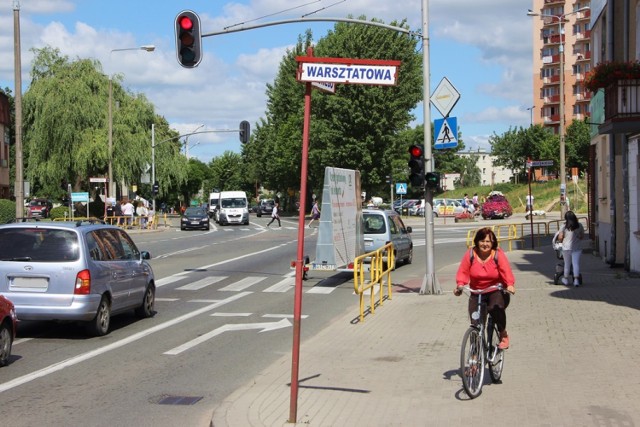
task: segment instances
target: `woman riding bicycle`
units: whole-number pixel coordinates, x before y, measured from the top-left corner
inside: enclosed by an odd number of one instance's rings
[[[505,310],[509,303],[510,295],[515,293],[515,279],[507,257],[503,250],[498,248],[497,239],[493,231],[488,226],[478,230],[474,238],[474,247],[465,253],[460,263],[456,276],[457,287],[454,291],[455,296],[461,295],[463,287],[468,284],[472,290],[481,290],[497,284],[503,284],[508,294],[501,291],[496,291],[486,294],[487,309],[495,321],[499,331],[501,340],[499,348],[503,350],[509,348],[509,338],[506,328],[506,315]],[[469,300],[468,310],[470,315],[477,310],[478,301],[476,296],[471,296]]]

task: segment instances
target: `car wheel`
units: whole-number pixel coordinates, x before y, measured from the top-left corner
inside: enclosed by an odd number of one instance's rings
[[[181,231],[184,231],[185,229],[186,228],[182,226],[180,227]]]
[[[135,314],[140,318],[148,318],[154,315],[155,297],[155,287],[153,284],[149,284],[145,292],[143,300],[141,305],[135,309]]]
[[[109,301],[107,297],[103,295],[98,308],[96,315],[93,320],[89,321],[87,324],[87,330],[91,335],[96,336],[103,336],[107,334],[109,330],[110,320],[110,305]]]
[[[210,225],[207,225],[205,229],[208,231],[210,230]]]
[[[257,215],[257,217],[261,217],[262,216],[261,213],[258,212]]]
[[[0,325],[0,366],[5,366],[8,364],[12,346],[13,338],[12,332],[8,323],[4,323],[3,325]]]

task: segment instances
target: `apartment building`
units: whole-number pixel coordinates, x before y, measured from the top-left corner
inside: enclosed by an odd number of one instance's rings
[[[589,116],[589,105],[592,93],[584,88],[585,77],[590,68],[591,51],[590,32],[590,1],[569,0],[533,0],[533,7],[529,13],[533,22],[533,105],[532,118],[533,124],[540,124],[551,129],[558,134],[562,122],[566,130],[573,120],[583,120]],[[565,111],[563,121],[561,117],[561,110]]]
[[[469,157],[474,159],[480,171],[480,185],[493,185],[501,183],[510,182],[514,175],[513,171],[507,169],[501,166],[494,166],[493,161],[496,159],[490,153],[479,147],[476,151],[461,151],[455,154],[462,157]],[[448,186],[447,188],[453,189],[453,180],[457,177],[451,176],[451,183],[447,182]]]

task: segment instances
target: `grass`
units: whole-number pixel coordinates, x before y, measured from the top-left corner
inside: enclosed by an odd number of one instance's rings
[[[463,198],[465,193],[471,198],[477,192],[480,201],[492,191],[499,191],[503,193],[513,208],[514,213],[525,213],[526,197],[528,193],[528,182],[519,184],[507,183],[498,184],[491,186],[483,186],[467,187],[444,192],[434,197],[459,198]],[[542,183],[531,182],[531,192],[534,198],[534,210],[543,210],[547,212],[560,212],[559,196],[560,190],[560,180],[555,180]],[[576,185],[570,178],[567,183],[567,196],[570,202],[570,209],[577,213],[587,213],[587,187],[585,179],[580,179]]]

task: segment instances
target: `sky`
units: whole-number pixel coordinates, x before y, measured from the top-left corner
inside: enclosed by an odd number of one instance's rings
[[[488,140],[494,133],[500,135],[511,128],[529,125],[532,104],[532,18],[525,15],[531,4],[510,0],[335,0],[196,0],[192,1],[136,0],[0,0],[0,88],[9,87],[15,94],[14,67],[14,8],[19,6],[23,94],[28,89],[33,56],[31,49],[52,46],[71,58],[92,58],[101,62],[105,74],[123,76],[122,84],[131,92],[144,94],[154,105],[157,113],[165,117],[172,128],[183,134],[198,130],[217,131],[192,136],[187,140],[188,155],[207,163],[226,151],[241,152],[238,134],[229,130],[238,130],[240,121],[247,120],[252,126],[266,115],[266,84],[273,82],[283,55],[307,29],[311,29],[316,40],[324,37],[334,24],[309,22],[273,26],[203,38],[204,59],[196,69],[184,69],[177,63],[173,20],[181,10],[190,9],[200,16],[203,34],[221,31],[226,27],[239,24],[252,25],[296,18],[311,13],[310,17],[327,18],[365,17],[379,19],[386,23],[406,19],[412,30],[421,30],[421,3],[428,3],[430,95],[445,76],[461,95],[449,116],[455,116],[466,148],[491,150]],[[414,112],[414,126],[424,121],[421,103]],[[442,118],[436,107],[430,106],[431,120]],[[136,49],[144,45],[155,45],[154,53]]]

